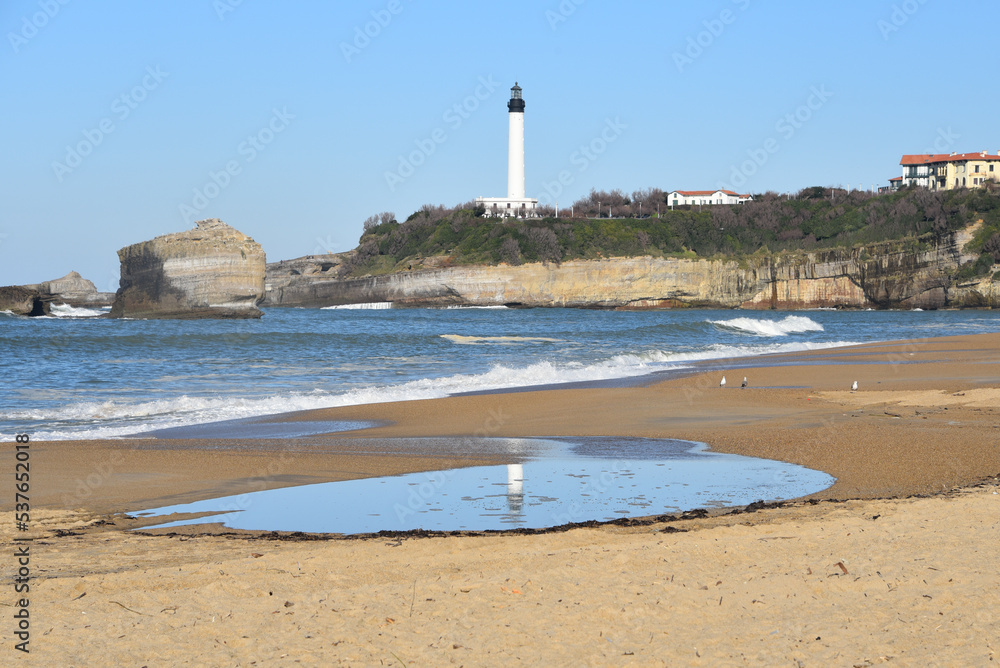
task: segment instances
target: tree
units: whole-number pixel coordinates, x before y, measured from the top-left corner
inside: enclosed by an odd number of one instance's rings
[[[559,262],[562,257],[562,250],[558,240],[553,230],[548,227],[530,227],[527,231],[527,236],[532,250],[538,259],[543,262],[552,261]]]
[[[395,213],[386,211],[370,215],[363,223],[363,229],[364,233],[372,232],[377,226],[387,223],[396,223]]]
[[[521,261],[521,254],[520,247],[517,241],[508,235],[501,244],[499,253],[501,261],[511,265],[518,265]]]

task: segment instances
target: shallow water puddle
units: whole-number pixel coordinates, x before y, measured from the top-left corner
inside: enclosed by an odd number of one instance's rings
[[[260,416],[262,417],[244,418],[201,424],[164,428],[136,435],[140,437],[152,437],[163,439],[283,439],[304,437],[328,433],[357,430],[376,426],[373,421],[292,421],[272,422],[273,416]]]
[[[146,528],[161,528],[217,522],[234,529],[350,534],[420,529],[444,531],[542,528],[592,520],[601,521],[679,512],[700,508],[742,506],[758,500],[775,501],[803,496],[829,487],[836,480],[828,474],[784,462],[711,452],[703,444],[673,440],[592,437],[565,439],[489,439],[503,451],[523,454],[520,464],[486,466],[282,488],[152,509],[137,515],[156,517],[176,514],[213,513],[203,517],[183,519]]]

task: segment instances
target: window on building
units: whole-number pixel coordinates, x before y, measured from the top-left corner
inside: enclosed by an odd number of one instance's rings
[[[995,165],[991,164],[989,166],[989,171],[992,172],[994,171],[994,166]]]
[[[962,186],[965,187],[966,185],[966,179],[964,176],[962,179]]]

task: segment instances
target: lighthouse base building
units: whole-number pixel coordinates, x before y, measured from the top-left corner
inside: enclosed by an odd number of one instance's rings
[[[510,217],[531,218],[538,217],[537,207],[538,199],[521,199],[477,197],[474,204],[485,207],[484,217]]]
[[[538,217],[538,199],[525,198],[524,175],[524,113],[525,105],[522,95],[522,89],[516,84],[511,90],[511,98],[508,104],[509,116],[508,163],[508,193],[506,198],[490,198],[480,197],[475,199],[475,205],[485,208],[484,217],[508,217],[531,218]]]

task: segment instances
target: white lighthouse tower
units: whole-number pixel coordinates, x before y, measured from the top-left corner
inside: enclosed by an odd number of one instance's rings
[[[511,91],[511,97],[508,103],[508,185],[506,198],[490,198],[480,197],[475,200],[476,204],[484,207],[486,217],[537,217],[537,207],[538,199],[525,198],[524,116],[525,104],[520,86],[516,82]]]
[[[524,111],[525,105],[522,95],[522,89],[515,83],[511,90],[511,98],[508,103],[509,130],[508,151],[508,188],[507,197],[511,200],[523,200],[525,196],[524,155]]]

